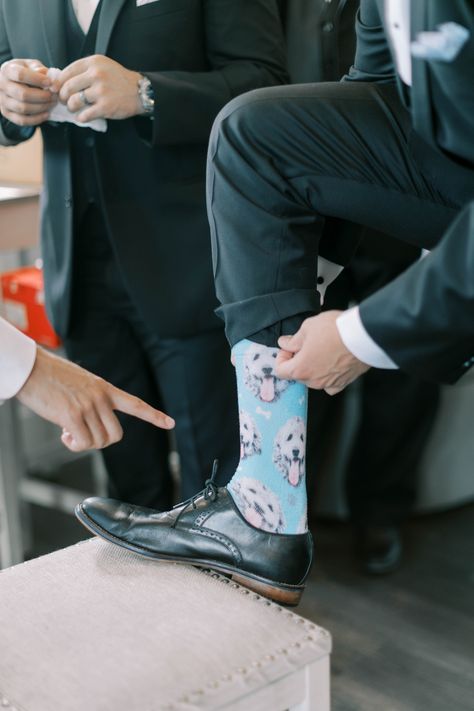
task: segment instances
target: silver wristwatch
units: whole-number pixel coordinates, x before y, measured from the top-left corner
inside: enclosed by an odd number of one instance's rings
[[[141,104],[145,114],[153,114],[155,105],[155,97],[153,88],[150,80],[146,77],[142,76],[138,83],[138,93]]]

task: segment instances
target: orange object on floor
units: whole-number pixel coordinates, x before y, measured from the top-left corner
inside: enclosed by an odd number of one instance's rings
[[[34,266],[15,269],[0,275],[0,281],[3,305],[3,316],[16,327],[41,345],[54,349],[60,346],[61,342],[48,319],[44,304],[44,283],[42,270]]]

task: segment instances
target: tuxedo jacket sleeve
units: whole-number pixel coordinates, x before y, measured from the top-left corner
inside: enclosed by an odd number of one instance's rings
[[[342,81],[384,82],[384,83],[396,81],[396,73],[390,49],[387,40],[379,8],[375,0],[362,0],[356,18],[356,33],[357,39],[354,63]]]
[[[360,307],[360,314],[364,327],[380,347],[404,370],[422,378],[438,382],[454,383],[474,364],[474,201],[465,207],[450,227],[437,247],[425,258],[415,264],[395,280],[363,302]]]
[[[224,105],[236,96],[248,90],[287,82],[285,46],[276,0],[247,0],[241,3],[234,0],[203,0],[202,18],[206,40],[207,70],[190,72],[177,70],[154,72],[143,66],[143,71],[151,81],[155,94],[155,116],[152,145],[171,145],[207,142],[214,119]]]

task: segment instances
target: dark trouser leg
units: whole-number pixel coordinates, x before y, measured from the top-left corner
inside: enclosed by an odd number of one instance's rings
[[[103,224],[96,209],[90,209],[78,232],[79,247],[76,254],[72,323],[70,334],[65,340],[65,348],[69,358],[125,390],[162,409],[159,393],[143,348],[129,323],[130,305],[104,232]],[[131,503],[168,509],[172,503],[172,482],[168,464],[168,433],[130,416],[117,413],[124,431],[123,441],[102,450],[109,478],[109,492],[112,496]]]
[[[436,417],[439,398],[439,386],[433,383],[421,381],[407,373],[372,369],[361,378],[361,419],[348,465],[346,486],[349,511],[352,519],[356,525],[390,525],[400,523],[412,513],[417,494],[417,471]],[[384,236],[369,233],[363,241],[361,249],[347,272],[350,299],[360,301],[395,278],[419,258],[419,251]]]
[[[181,498],[189,498],[203,488],[204,481],[210,476],[213,460],[219,459],[218,484],[225,485],[234,473],[238,462],[239,448],[238,410],[234,367],[230,364],[230,350],[222,330],[203,333],[193,337],[177,339],[156,339],[150,334],[143,333],[142,338],[156,378],[159,383],[165,410],[176,419],[175,433],[181,468]]]
[[[436,416],[439,393],[439,385],[421,381],[401,371],[371,370],[359,380],[361,409],[359,423],[347,465],[346,491],[350,517],[358,525],[391,525],[406,519],[412,512],[417,492],[417,469],[420,462]],[[351,264],[328,290],[325,303],[326,309],[345,309],[351,301],[359,302],[395,278],[420,257],[420,250],[386,236],[370,232],[365,234],[358,251]],[[320,396],[314,411],[315,416],[324,416],[333,402],[332,398]],[[308,460],[324,435],[319,432],[315,443],[309,438]]]
[[[348,466],[347,495],[350,514],[354,523],[366,525],[383,525],[399,523],[411,513],[416,500],[417,486],[416,472],[437,413],[438,387],[434,384],[419,381],[399,371],[385,371],[373,369],[361,378],[362,396],[361,422],[357,434],[355,444]]]
[[[239,447],[237,402],[234,370],[230,362],[230,351],[223,332],[218,330],[183,339],[160,339],[147,327],[130,298],[105,235],[100,216],[95,209],[88,213],[80,231],[83,241],[77,252],[73,326],[65,344],[69,357],[118,386],[165,410],[176,419],[175,433],[182,471],[182,495],[188,497],[199,491],[210,474],[214,457],[220,460],[219,482],[225,485],[235,471]],[[165,510],[171,508],[173,491],[167,460],[169,448],[167,433],[134,418],[119,416],[125,433],[122,441],[104,450],[103,454],[111,482],[110,494],[122,500]]]
[[[342,84],[338,83],[284,87],[260,90],[234,100],[222,112],[213,130],[209,152],[208,194],[217,294],[231,345],[246,337],[273,346],[279,334],[295,332],[304,317],[320,309],[315,287],[317,254],[346,265],[353,253],[359,237],[353,223],[378,229],[423,247],[433,247],[457,212],[456,206],[442,196],[421,173],[409,150],[410,119],[400,103],[394,87],[369,84]]]

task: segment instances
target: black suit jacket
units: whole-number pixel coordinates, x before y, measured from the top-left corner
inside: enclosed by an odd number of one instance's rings
[[[422,31],[435,31],[439,25],[448,22],[456,22],[469,30],[470,38],[453,61],[427,60],[412,58],[412,88],[407,92],[396,72],[392,50],[384,25],[384,0],[361,0],[356,24],[357,42],[355,61],[346,79],[354,81],[397,82],[402,100],[409,105],[414,129],[418,137],[451,160],[469,168],[474,168],[474,95],[472,78],[474,62],[474,8],[471,0],[411,0],[411,36],[413,41]]]
[[[160,0],[138,7],[135,0],[103,0],[95,53],[107,55],[128,68],[146,73],[151,79],[156,95],[155,122],[142,118],[108,122],[108,133],[94,136],[105,209],[118,258],[129,287],[149,325],[162,336],[178,337],[221,326],[213,311],[216,305],[213,285],[208,224],[205,207],[205,170],[207,143],[212,123],[219,110],[233,97],[245,91],[286,81],[284,42],[275,0]],[[42,127],[45,152],[45,176],[42,209],[42,243],[48,311],[56,328],[62,336],[68,331],[73,233],[72,216],[74,197],[72,193],[69,128],[47,124]],[[13,57],[39,58],[46,66],[65,67],[64,0],[0,0],[0,63]],[[1,119],[0,141],[5,144],[27,140],[34,131],[17,128]]]
[[[402,100],[408,102],[413,124],[411,147],[421,168],[436,185],[441,173],[444,186],[448,185],[456,204],[465,204],[465,209],[430,256],[414,265],[396,280],[361,304],[360,313],[366,330],[400,367],[421,377],[439,382],[455,382],[474,364],[474,201],[474,127],[474,6],[469,0],[411,0],[411,32],[413,40],[420,31],[434,31],[439,24],[453,20],[470,30],[470,39],[452,62],[412,59],[412,87],[408,92],[395,73],[392,52],[384,30],[383,0],[362,0],[357,22],[358,43],[355,61],[346,80],[398,82]]]
[[[287,42],[288,68],[292,83],[308,83],[326,81],[338,81],[353,62],[355,49],[354,17],[359,5],[359,0],[334,0],[330,3],[325,0],[278,0]]]

